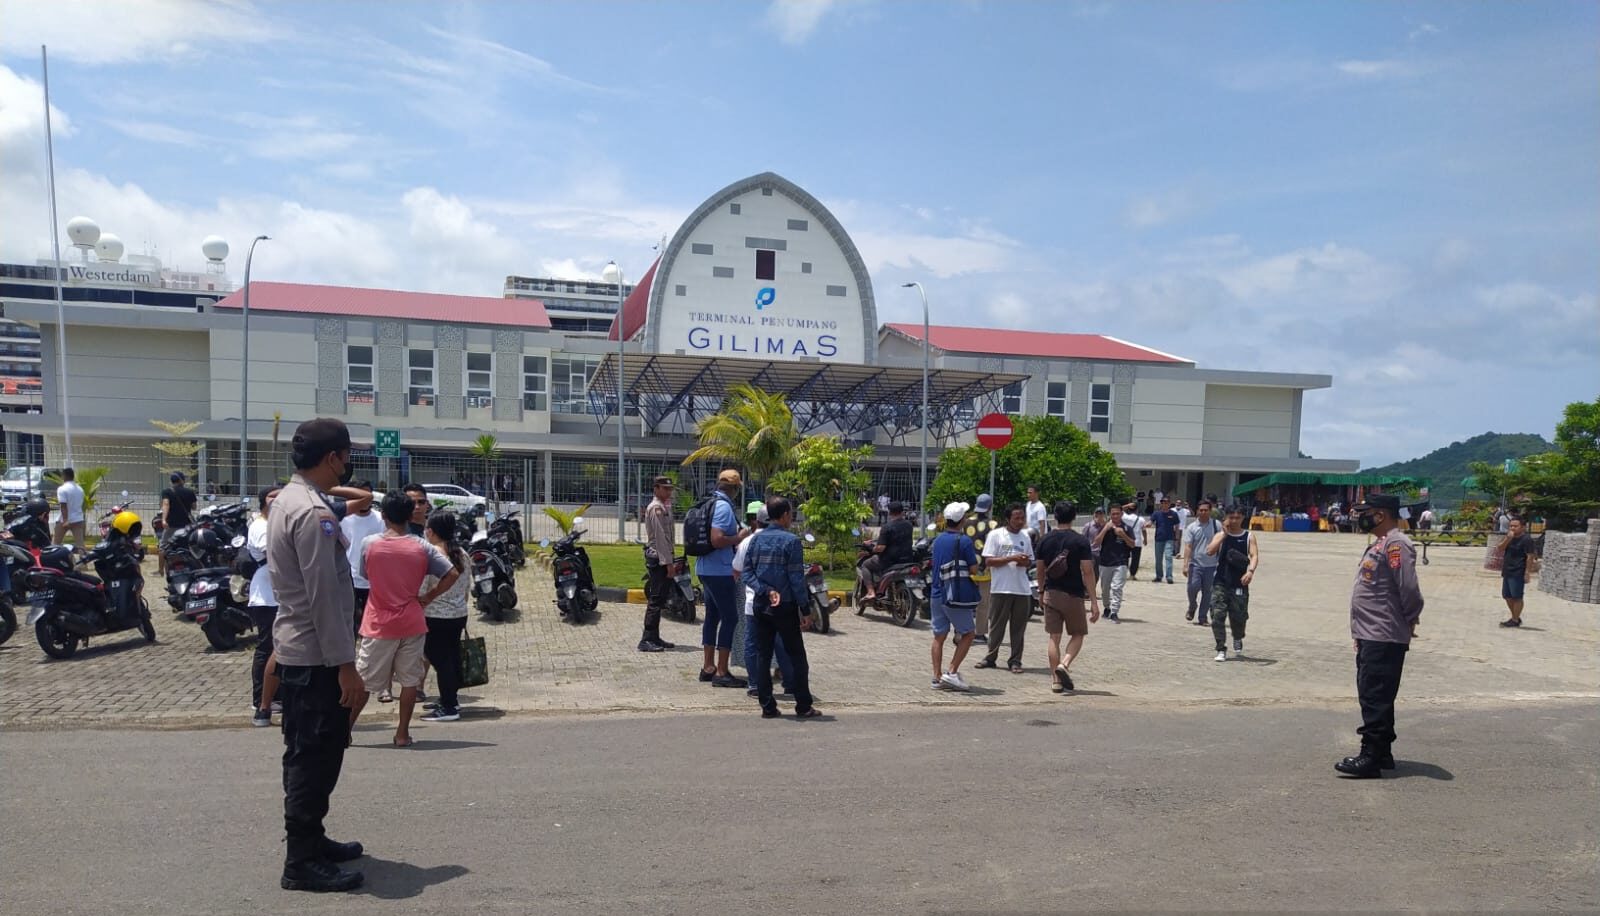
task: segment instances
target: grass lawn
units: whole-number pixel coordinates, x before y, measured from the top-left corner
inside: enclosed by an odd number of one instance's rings
[[[635,545],[597,544],[585,544],[591,563],[597,585],[606,587],[643,588],[644,564],[642,547]],[[826,575],[830,589],[849,590],[853,585],[853,569],[837,569]]]

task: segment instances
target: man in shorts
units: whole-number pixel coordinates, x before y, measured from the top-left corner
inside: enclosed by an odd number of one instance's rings
[[[975,610],[979,600],[979,591],[970,574],[980,563],[972,539],[960,530],[969,508],[964,502],[949,503],[944,509],[945,529],[934,541],[931,548],[931,584],[930,593],[931,627],[933,634],[931,654],[934,689],[968,690],[969,686],[958,672],[973,643],[976,629]],[[956,648],[948,671],[942,666],[946,638],[953,629],[956,634]]]
[[[1506,628],[1521,627],[1525,588],[1530,573],[1537,571],[1538,557],[1522,518],[1511,516],[1508,525],[1508,535],[1500,544],[1503,557],[1502,566],[1502,596],[1506,603],[1510,616],[1499,625]]]
[[[1048,641],[1047,655],[1052,673],[1052,690],[1057,693],[1075,690],[1069,670],[1071,664],[1081,653],[1089,622],[1098,621],[1100,614],[1095,589],[1097,571],[1089,540],[1071,527],[1076,515],[1075,506],[1064,499],[1052,507],[1056,527],[1041,540],[1036,552],[1037,580],[1042,583],[1041,598]],[[1061,646],[1061,636],[1064,630],[1069,637],[1065,652]],[[1048,573],[1054,563],[1061,576],[1052,576]],[[1065,570],[1055,560],[1064,555]],[[1085,601],[1089,602],[1088,618],[1085,617]]]

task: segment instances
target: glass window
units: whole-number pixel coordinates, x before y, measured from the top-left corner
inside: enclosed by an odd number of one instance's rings
[[[585,414],[590,412],[586,394],[588,383],[598,366],[599,357],[559,356],[551,360],[551,411],[558,413]]]
[[[434,352],[430,349],[409,349],[407,353],[408,365],[408,400],[411,405],[430,406],[434,403]]]
[[[492,406],[493,355],[489,353],[479,353],[467,352],[465,356],[465,392],[467,400],[467,406],[485,408]]]
[[[1023,386],[1021,382],[1016,382],[1006,386],[1003,390],[1001,401],[1001,412],[1010,415],[1021,415],[1023,406]]]
[[[760,280],[775,280],[775,251],[771,250],[758,249],[755,253],[756,265],[756,278]]]
[[[1047,401],[1045,414],[1065,420],[1067,416],[1068,400],[1068,382],[1048,381],[1046,387]]]
[[[548,404],[548,380],[545,356],[523,356],[523,406],[526,411],[546,411]]]
[[[345,396],[348,403],[371,403],[374,398],[375,387],[374,348],[370,346],[347,345],[346,350],[346,385]]]
[[[1090,432],[1109,432],[1111,412],[1111,386],[1107,384],[1093,384],[1091,388],[1090,413]]]

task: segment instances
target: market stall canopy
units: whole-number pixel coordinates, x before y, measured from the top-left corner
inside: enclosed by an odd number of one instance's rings
[[[1267,487],[1283,485],[1305,485],[1379,487],[1431,487],[1431,479],[1401,475],[1345,473],[1278,472],[1242,483],[1233,488],[1232,495],[1236,497]]]

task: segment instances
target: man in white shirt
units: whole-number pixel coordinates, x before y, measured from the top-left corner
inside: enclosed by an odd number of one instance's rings
[[[346,542],[353,584],[355,602],[354,629],[359,631],[370,587],[370,582],[359,573],[362,568],[360,561],[361,545],[368,536],[382,533],[385,529],[385,524],[380,514],[373,511],[369,502],[360,512],[350,512],[339,522]],[[372,483],[364,481],[354,485],[355,489],[372,493]]]
[[[62,484],[57,488],[56,497],[59,509],[59,517],[56,528],[55,539],[56,544],[65,544],[65,534],[71,533],[74,538],[74,545],[79,548],[85,547],[84,491],[75,480],[75,472],[73,468],[65,468],[61,473]]]
[[[1009,625],[1010,649],[1008,667],[1012,673],[1022,673],[1025,628],[1031,615],[1032,584],[1026,573],[1035,560],[1031,539],[1025,529],[1025,508],[1020,504],[1012,504],[1005,510],[1005,527],[993,529],[984,540],[982,557],[991,574],[989,628],[986,657],[975,667],[980,668],[996,668],[1000,642]]]
[[[1030,535],[1030,540],[1036,543],[1048,533],[1050,525],[1047,508],[1040,498],[1039,487],[1031,486],[1027,489],[1028,501],[1026,508],[1026,528]]]
[[[1191,513],[1185,501],[1179,500],[1175,507],[1175,510],[1179,517],[1179,532],[1186,531],[1191,517]]]
[[[1134,542],[1128,562],[1128,579],[1132,580],[1136,579],[1143,547],[1145,542],[1145,528],[1147,520],[1139,516],[1133,503],[1129,503],[1123,507],[1123,522],[1132,528]]]

